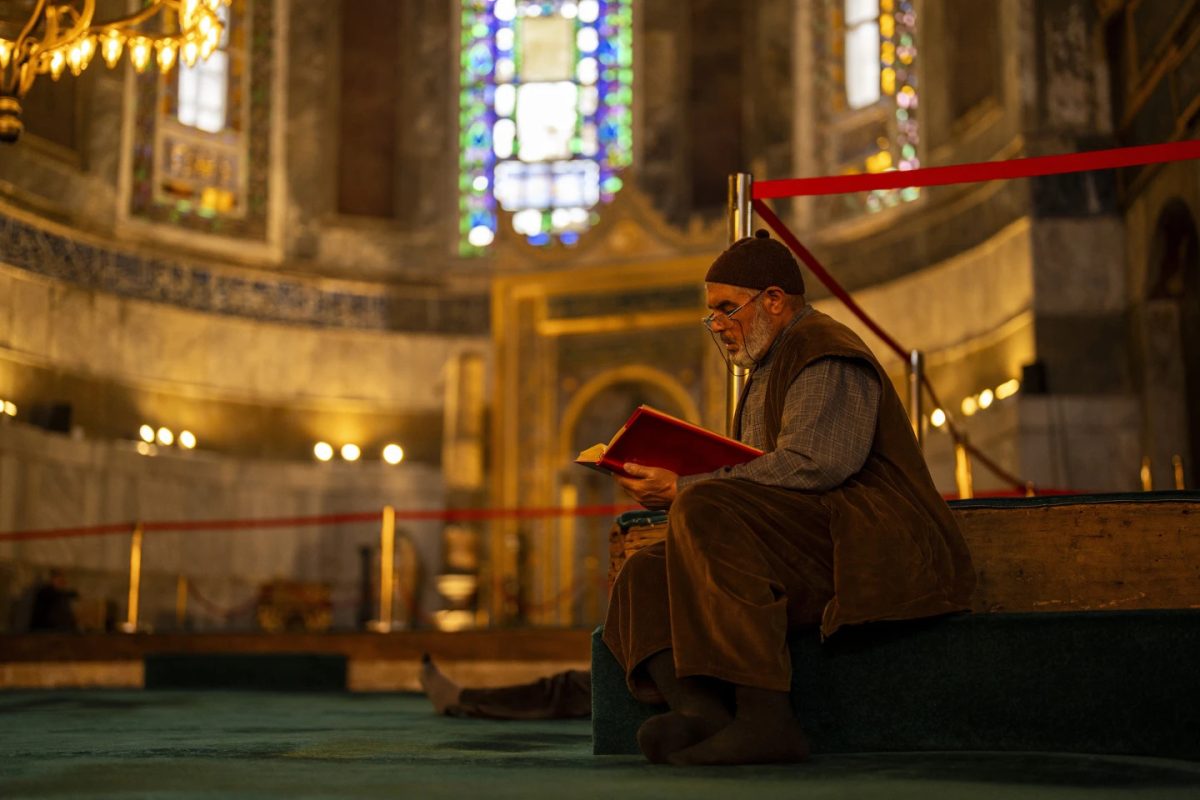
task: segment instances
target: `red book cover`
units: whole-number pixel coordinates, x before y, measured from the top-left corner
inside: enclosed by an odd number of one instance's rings
[[[608,445],[597,445],[582,452],[575,462],[592,468],[624,476],[623,464],[632,463],[668,469],[679,475],[689,475],[710,472],[725,466],[747,462],[763,454],[760,450],[679,419],[643,404],[637,408]]]

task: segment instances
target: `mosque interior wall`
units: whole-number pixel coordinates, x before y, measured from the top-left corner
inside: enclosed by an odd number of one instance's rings
[[[502,209],[492,251],[472,258],[458,254],[460,18],[454,4],[371,2],[388,26],[364,26],[353,4],[250,0],[267,68],[246,78],[254,86],[259,216],[238,228],[177,222],[139,206],[136,148],[145,147],[149,79],[95,65],[74,83],[39,79],[30,98],[29,136],[0,154],[0,396],[31,406],[71,402],[75,429],[63,435],[27,430],[21,415],[0,428],[0,530],[158,518],[280,516],[393,505],[581,505],[620,502],[613,487],[569,464],[576,450],[605,438],[639,401],[659,405],[718,430],[724,427],[724,365],[699,325],[705,266],[723,245],[726,176],[748,170],[758,179],[837,174],[877,117],[835,110],[829,1],[763,0],[749,8],[705,0],[636,4],[634,159],[625,186],[575,247],[528,245]],[[1195,218],[1200,200],[1195,164],[1165,168],[927,189],[917,199],[863,214],[849,197],[802,198],[774,204],[799,237],[897,341],[925,353],[932,382],[969,439],[1007,469],[1042,487],[1135,490],[1147,455],[1156,489],[1173,485],[1172,457],[1199,458],[1190,396],[1200,397],[1200,367],[1186,341],[1200,296],[1154,290],[1164,262],[1159,222],[1174,200]],[[1001,0],[964,15],[953,2],[918,2],[920,165],[935,166],[1190,138],[1200,89],[1197,5],[1078,0]],[[489,542],[482,567],[492,614],[562,625],[594,621],[594,601],[552,602],[566,586],[604,573],[607,519],[472,528]],[[166,587],[185,559],[232,600],[269,577],[314,575],[319,562],[346,592],[354,579],[353,548],[376,534],[365,528],[330,553],[325,532],[239,544],[214,536],[209,551],[157,553],[154,580]],[[4,546],[9,571],[57,564],[97,570],[117,597],[126,550],[120,538]],[[312,463],[315,439],[356,441],[372,451],[396,438],[409,456],[395,471],[372,463]],[[202,442],[200,451],[143,457],[130,450],[139,424],[188,426]],[[955,491],[951,437],[931,428],[926,452],[938,488]],[[1022,391],[968,417],[959,403],[1016,378]],[[860,331],[861,327],[810,274],[805,276],[815,305]],[[442,570],[441,532],[419,529],[426,571]],[[863,331],[903,393],[903,362]],[[474,397],[469,421],[446,410],[448,396]],[[977,465],[977,491],[1009,488]],[[150,616],[174,613],[166,600]]]

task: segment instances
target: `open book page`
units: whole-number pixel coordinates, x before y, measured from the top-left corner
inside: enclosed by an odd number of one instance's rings
[[[709,472],[731,464],[743,463],[763,454],[759,450],[647,406],[642,406],[635,410],[627,422],[608,445],[596,445],[580,453],[576,463],[624,476],[623,464],[634,463],[668,469],[680,475]]]

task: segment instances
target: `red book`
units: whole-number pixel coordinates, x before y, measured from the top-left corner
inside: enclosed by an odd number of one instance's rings
[[[746,462],[763,455],[763,451],[679,419],[643,404],[637,408],[608,444],[598,444],[580,453],[575,462],[598,470],[627,477],[622,465],[629,463],[668,469],[679,475],[688,475],[711,472],[722,467]]]

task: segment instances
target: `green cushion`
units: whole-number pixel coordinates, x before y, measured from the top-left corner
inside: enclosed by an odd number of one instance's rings
[[[617,525],[624,531],[633,526],[642,526],[666,523],[668,514],[664,511],[638,510],[624,512],[619,515],[616,520]]]

